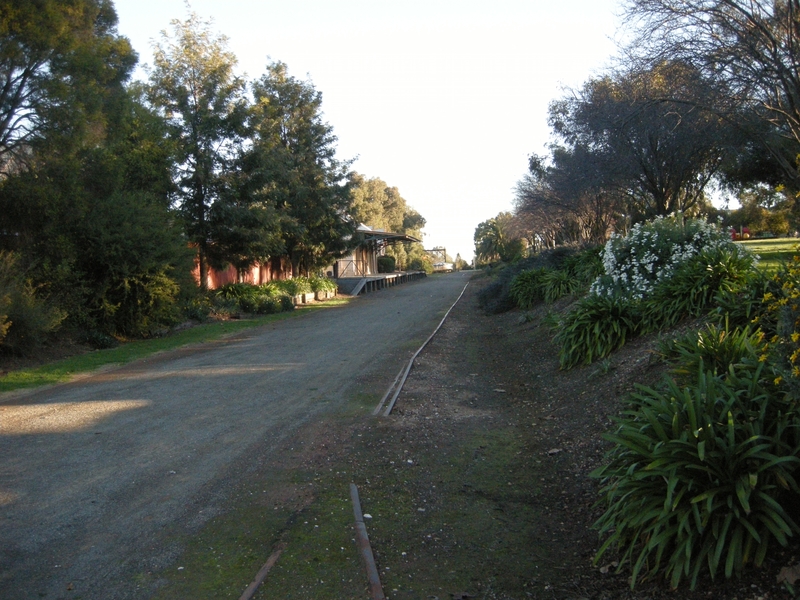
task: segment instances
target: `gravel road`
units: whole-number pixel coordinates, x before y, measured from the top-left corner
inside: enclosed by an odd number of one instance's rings
[[[128,577],[144,564],[155,569],[171,564],[178,551],[167,532],[176,529],[193,530],[220,511],[236,472],[247,468],[249,449],[266,442],[275,445],[311,420],[340,409],[360,394],[382,395],[406,361],[433,330],[466,283],[469,274],[459,273],[431,278],[359,297],[348,305],[315,312],[255,329],[230,339],[166,353],[74,382],[20,396],[0,398],[0,599],[9,600],[68,598],[94,599],[135,598]]]

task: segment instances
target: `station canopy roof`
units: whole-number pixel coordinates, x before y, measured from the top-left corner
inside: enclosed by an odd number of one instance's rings
[[[361,223],[357,229],[357,233],[364,236],[365,241],[385,242],[383,243],[388,244],[403,242],[420,242],[421,240],[409,235],[405,234],[388,232],[380,229],[373,229]]]

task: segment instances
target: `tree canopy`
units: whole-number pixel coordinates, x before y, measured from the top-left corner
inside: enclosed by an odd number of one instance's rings
[[[291,262],[294,275],[308,273],[322,266],[333,258],[343,255],[349,248],[355,226],[348,216],[350,208],[350,184],[348,180],[350,162],[337,159],[333,129],[322,118],[322,96],[310,82],[299,80],[290,75],[284,63],[277,62],[269,64],[264,75],[252,84],[253,105],[250,116],[252,146],[249,151],[255,185],[274,206],[280,221],[282,245]]]
[[[217,241],[211,226],[220,219],[211,220],[211,210],[220,198],[223,186],[239,153],[242,140],[247,105],[244,96],[245,82],[235,74],[236,58],[227,48],[227,37],[211,32],[210,25],[193,13],[184,21],[172,20],[172,33],[164,31],[159,42],[154,45],[154,66],[150,73],[149,100],[169,126],[169,134],[176,148],[173,173],[177,189],[177,205],[182,214],[189,240],[197,246],[201,286],[206,286],[210,248]]]
[[[634,69],[615,75],[588,81],[579,94],[553,103],[550,112],[550,122],[554,131],[567,145],[573,158],[583,156],[583,164],[594,162],[589,173],[596,174],[592,185],[616,192],[625,199],[628,212],[650,217],[690,211],[704,201],[704,190],[721,165],[730,137],[725,122],[716,114],[700,107],[693,100],[715,94],[714,88],[695,68],[680,62],[665,62],[646,69]]]
[[[110,0],[42,0],[35,2],[1,0],[0,5],[0,132],[0,175],[7,175],[30,165],[36,144],[54,136],[71,137],[91,134],[102,135],[102,111],[109,91],[125,82],[136,62],[136,56],[127,39],[116,33],[117,15]]]
[[[350,213],[356,223],[363,223],[372,228],[409,235],[421,240],[425,219],[407,203],[400,193],[397,187],[392,187],[379,178],[369,178],[354,172],[350,178],[352,201]],[[420,243],[404,243],[387,248],[386,253],[394,258],[398,269],[407,269],[414,260],[423,261],[426,255]]]
[[[547,156],[531,156],[530,168],[517,185],[514,223],[534,245],[541,243],[603,241],[612,231],[655,216],[710,214],[709,186],[747,198],[770,197],[759,192],[765,186],[798,204],[800,140],[800,55],[795,51],[800,41],[800,1],[776,2],[727,0],[631,0],[627,3],[626,24],[633,33],[633,40],[620,57],[617,68],[591,80],[550,105],[550,123],[555,139]]]
[[[739,126],[760,143],[780,166],[787,184],[796,190],[800,189],[800,174],[796,160],[800,150],[800,54],[797,49],[800,38],[800,2],[796,0],[631,0],[627,6],[627,23],[637,34],[630,48],[628,56],[639,63],[656,64],[666,61],[679,61],[691,67],[716,84],[717,94],[712,98],[697,98],[696,105],[710,108]]]

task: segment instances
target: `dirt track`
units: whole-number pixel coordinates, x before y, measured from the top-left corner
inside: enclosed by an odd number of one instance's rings
[[[163,531],[178,526],[191,531],[218,513],[237,474],[249,470],[248,449],[265,442],[273,446],[305,424],[365,393],[381,395],[414,350],[425,340],[465,285],[468,274],[432,278],[362,297],[345,307],[321,311],[271,325],[228,340],[166,354],[69,384],[0,401],[0,598],[12,600],[44,597],[125,598],[125,574],[145,563],[155,569],[171,562],[178,550]]]

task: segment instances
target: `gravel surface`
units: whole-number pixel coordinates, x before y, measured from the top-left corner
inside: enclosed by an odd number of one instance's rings
[[[423,342],[464,287],[468,273],[435,277],[361,297],[346,306],[319,311],[256,329],[227,340],[181,349],[50,389],[0,399],[0,598],[11,600],[35,598],[109,599],[142,597],[131,584],[132,575],[144,569],[158,569],[172,563],[181,550],[165,531],[194,531],[224,509],[232,484],[252,467],[252,449],[277,448],[283,439],[361,394],[381,396],[401,366]]]

